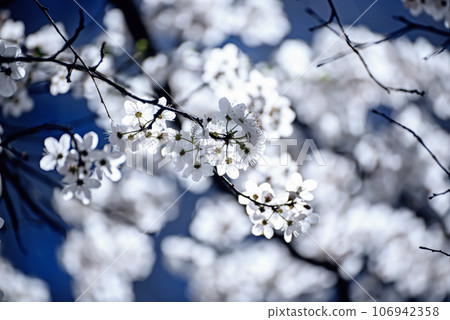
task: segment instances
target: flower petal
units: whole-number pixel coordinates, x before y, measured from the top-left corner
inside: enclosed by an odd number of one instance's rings
[[[52,154],[47,154],[49,155],[45,155],[40,161],[40,166],[42,170],[46,171],[50,171],[56,168],[57,162],[55,156]]]
[[[317,184],[318,185],[316,181],[312,179],[306,179],[302,184],[302,189],[305,190],[311,191],[317,188]]]
[[[265,226],[264,229],[264,235],[267,239],[271,239],[272,238],[274,234],[274,230],[269,226]]]
[[[69,151],[67,150],[71,147],[70,146],[71,139],[69,134],[64,134],[60,137],[59,142],[61,150],[62,151]]]
[[[314,213],[313,213],[309,215],[304,219],[307,221],[311,224],[317,224],[319,222],[320,218],[318,214]]]
[[[263,234],[264,230],[263,226],[259,224],[255,224],[252,228],[252,234],[256,236],[259,236]]]
[[[219,108],[222,113],[226,114],[230,113],[231,109],[231,104],[228,99],[224,97],[219,100]]]
[[[127,100],[124,104],[124,108],[127,113],[131,115],[134,115],[136,111],[136,107],[137,108],[135,103],[131,101]]]
[[[57,154],[60,150],[59,143],[56,139],[52,137],[49,137],[44,140],[44,144],[46,148],[49,153]]]
[[[284,238],[285,242],[290,243],[292,239],[292,230],[288,229],[287,228],[284,234]]]

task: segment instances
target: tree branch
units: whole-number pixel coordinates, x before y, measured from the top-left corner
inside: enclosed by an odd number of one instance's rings
[[[331,10],[330,18],[326,21],[320,19],[321,24],[315,27],[310,28],[310,30],[316,30],[320,28],[327,27],[331,29],[330,25],[333,20],[335,20],[339,27],[340,31],[340,37],[344,37],[347,44],[350,48],[353,53],[355,53],[364,67],[369,77],[380,87],[388,93],[392,91],[396,91],[401,92],[415,94],[422,96],[426,93],[424,91],[420,91],[416,89],[408,89],[386,86],[374,76],[366,62],[357,48],[357,45],[353,44],[348,35],[346,31],[349,29],[345,30],[332,0],[327,0]],[[319,64],[318,67],[322,66],[324,64]],[[308,12],[313,12],[310,8]],[[337,32],[332,29],[335,33]],[[317,15],[312,15],[315,17]]]
[[[74,34],[69,40],[64,43],[63,47],[59,50],[53,55],[52,54],[52,58],[55,58],[61,53],[71,46],[76,40],[84,28],[84,16],[82,11],[80,8],[79,13],[79,24]]]
[[[50,57],[22,56],[16,57],[4,57],[0,56],[0,63],[22,62],[29,63],[37,62],[40,63],[42,62],[47,63],[53,63],[72,69],[84,72],[88,72],[91,77],[98,79],[106,83],[115,89],[123,95],[131,98],[138,101],[149,104],[153,105],[164,110],[171,111],[183,117],[196,122],[201,126],[203,126],[203,123],[201,119],[190,114],[171,107],[165,106],[158,104],[158,99],[149,100],[138,96],[134,94],[127,89],[121,84],[115,81],[110,79],[106,76],[98,71],[94,70],[93,67],[89,67],[75,63],[76,62],[71,63],[58,59],[53,59]]]
[[[393,119],[385,114],[374,109],[372,109],[372,112],[386,119],[390,122],[397,125],[398,126],[412,134],[416,139],[425,149],[430,155],[432,158],[445,173],[450,179],[450,172],[441,162],[437,157],[428,147],[424,142],[422,138],[418,135],[411,129]],[[446,191],[441,193],[432,193],[434,194],[428,198],[431,199],[437,196],[443,195],[450,192],[450,189]]]
[[[446,256],[450,257],[450,254],[447,253],[441,250],[438,250],[429,248],[422,246],[420,246],[419,249],[430,251],[434,253],[440,253]]]
[[[433,193],[432,196],[429,197],[430,200],[438,196],[444,195],[448,193],[450,193],[450,189],[447,190],[443,192],[437,193]]]
[[[385,114],[374,109],[372,109],[372,112],[383,117],[389,121],[389,122],[393,123],[407,131],[411,133],[416,139],[427,151],[431,156],[433,159],[441,168],[447,175],[450,179],[450,171],[444,167],[444,166],[433,152],[427,147],[422,138],[418,135],[411,129],[398,122]]]
[[[55,22],[54,21],[48,13],[49,9],[45,7],[37,0],[33,0],[38,6],[50,22],[54,28],[60,36],[65,42],[67,46],[71,50],[75,57],[75,59],[74,64],[78,59],[84,67],[91,78],[95,86],[101,102],[102,103],[104,107],[108,117],[111,119],[108,109],[104,101],[103,97],[97,84],[95,78],[92,73],[90,67],[89,69],[83,60],[69,42],[59,29]],[[69,71],[69,76],[70,74],[70,69],[68,69]],[[82,15],[81,11],[80,14]]]
[[[125,21],[127,25],[128,29],[131,34],[133,38],[135,43],[143,40],[147,42],[146,50],[143,52],[144,56],[155,56],[157,53],[155,49],[151,38],[144,23],[141,18],[141,15],[133,0],[109,0],[114,6],[121,10],[124,15]]]

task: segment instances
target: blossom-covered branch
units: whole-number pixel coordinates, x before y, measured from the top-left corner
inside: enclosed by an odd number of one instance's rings
[[[72,44],[76,39],[83,28],[83,23],[84,21],[82,11],[79,11],[80,17],[79,26],[72,38],[68,40],[51,17],[48,12],[49,9],[44,6],[37,0],[33,0],[44,14],[51,24],[56,31],[64,41],[64,45],[59,51],[55,53],[55,57],[62,52],[68,47],[75,57],[74,62],[80,61],[83,66],[92,80],[96,89],[101,102],[102,103],[109,118],[110,116],[108,109],[104,101],[104,99],[93,74],[84,61],[73,47]],[[70,69],[68,69],[68,75],[70,75]],[[68,82],[69,80],[69,76],[67,76]]]
[[[68,62],[57,58],[49,57],[41,57],[28,55],[24,56],[16,56],[14,57],[2,55],[0,49],[0,63],[5,63],[13,65],[16,63],[52,63],[63,66],[69,70],[69,74],[73,70],[75,70],[88,73],[91,76],[104,82],[115,89],[122,94],[140,102],[153,105],[163,110],[171,111],[191,120],[195,120],[198,124],[202,123],[201,119],[182,111],[166,105],[158,104],[158,99],[150,99],[139,96],[131,92],[123,85],[111,79],[97,70],[98,65],[90,67],[74,62]]]

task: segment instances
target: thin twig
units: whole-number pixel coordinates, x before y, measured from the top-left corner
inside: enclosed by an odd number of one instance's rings
[[[63,66],[67,68],[73,69],[78,71],[87,72],[93,77],[102,81],[103,81],[115,89],[120,93],[133,99],[144,103],[153,105],[164,110],[171,111],[190,120],[194,121],[203,127],[203,124],[201,119],[190,114],[171,107],[165,106],[158,104],[158,99],[151,100],[137,96],[131,92],[122,85],[115,81],[110,79],[105,75],[100,72],[93,69],[80,64],[67,62],[59,59],[51,59],[51,57],[23,56],[15,57],[4,57],[0,56],[0,63],[22,62],[29,63],[37,62],[40,63],[54,63]]]
[[[64,43],[63,47],[59,50],[53,55],[52,54],[52,58],[55,58],[61,53],[71,46],[76,40],[84,28],[84,17],[83,12],[80,8],[79,13],[79,24],[74,34],[69,40]]]
[[[102,95],[95,79],[95,78],[92,73],[90,67],[89,69],[83,60],[69,42],[60,30],[54,21],[51,17],[48,12],[49,9],[44,6],[37,0],[33,0],[38,6],[50,22],[54,28],[60,36],[65,42],[74,55],[76,59],[78,59],[85,68],[92,80],[95,86],[101,102],[103,105],[106,112],[107,116],[111,119],[108,109],[105,103]],[[69,69],[69,73],[70,75],[70,71]]]
[[[412,31],[417,30],[435,34],[447,38],[439,48],[427,55],[424,59],[427,60],[441,53],[450,46],[450,32],[433,27],[412,22],[403,17],[395,17],[393,18],[407,25],[390,33],[379,40],[362,43],[357,44],[353,43],[354,48],[361,50],[388,41],[395,39]],[[327,22],[314,11],[310,8],[306,8],[306,12],[311,16],[321,23],[320,25],[310,28],[311,31],[315,30],[321,27],[326,27],[334,33],[340,36],[337,30],[326,24]],[[318,66],[323,66],[353,53],[352,49],[347,51],[341,52],[329,58],[320,61]]]
[[[440,54],[447,49],[450,45],[450,38],[448,38],[442,43],[440,47],[435,50],[425,57],[423,58],[426,60],[428,60],[433,57]]]
[[[25,136],[32,135],[42,131],[60,131],[69,134],[71,137],[73,141],[74,139],[74,135],[71,128],[67,126],[55,124],[47,123],[41,125],[29,128],[24,129],[15,133],[13,133],[8,136],[4,139],[1,141],[0,146],[5,147],[9,146],[9,144],[13,141],[21,138]]]
[[[441,168],[447,175],[449,178],[450,176],[450,171],[444,167],[444,166],[439,160],[435,154],[427,147],[422,138],[418,135],[411,129],[393,119],[382,112],[372,109],[372,112],[383,117],[392,123],[393,123],[399,126],[405,130],[411,133],[416,139],[427,151],[431,156],[433,159]]]
[[[430,200],[438,196],[444,195],[448,193],[450,193],[450,189],[447,190],[443,192],[437,193],[433,193],[432,196],[429,197]]]
[[[336,9],[332,0],[327,0],[331,11],[330,17],[327,22],[321,19],[321,24],[317,26],[309,29],[314,30],[319,28],[328,27],[330,28],[329,25],[333,20],[335,20],[341,32],[340,36],[344,36],[346,42],[352,52],[356,54],[359,59],[364,67],[369,77],[380,87],[388,93],[392,91],[396,91],[401,92],[415,94],[422,96],[426,93],[424,91],[420,91],[416,89],[408,89],[386,86],[374,76],[366,62],[357,48],[357,45],[353,44],[344,28]],[[322,65],[324,64],[319,64],[318,67]],[[333,32],[337,32],[334,29]]]
[[[281,207],[286,206],[292,206],[293,202],[289,199],[286,203],[280,204],[275,204],[277,205],[271,204],[263,203],[247,195],[246,195],[237,189],[235,185],[224,176],[218,176],[217,171],[214,167],[214,171],[217,176],[224,182],[235,195],[244,197],[245,198],[252,202],[256,205],[262,207],[266,207],[272,209],[274,212],[280,210]]]
[[[411,129],[393,119],[384,113],[381,112],[374,109],[372,109],[372,112],[376,114],[381,116],[386,119],[390,122],[395,124],[412,134],[416,139],[427,151],[433,159],[438,165],[447,175],[450,179],[450,171],[444,167],[444,166],[437,157],[428,147],[424,142],[422,138],[418,135]],[[444,195],[448,193],[450,193],[450,188],[449,190],[439,193],[433,193],[433,195],[429,197],[429,199],[433,199],[434,197]]]
[[[446,37],[450,37],[450,31],[443,30],[436,28],[432,26],[428,26],[416,23],[409,20],[402,16],[394,16],[394,19],[401,22],[407,26],[412,29],[421,30],[429,32]]]
[[[105,51],[104,53],[106,42],[102,42],[101,48],[100,51],[100,59],[98,63],[90,69],[93,69],[91,70],[96,71],[97,69],[103,61],[105,56]]]
[[[428,248],[423,246],[419,246],[419,249],[430,251],[434,253],[440,253],[446,256],[450,257],[450,254],[447,253],[441,250],[439,250]]]

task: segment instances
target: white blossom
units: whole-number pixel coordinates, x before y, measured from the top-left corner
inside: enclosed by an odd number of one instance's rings
[[[415,15],[419,15],[423,10],[427,14],[433,17],[433,19],[438,21],[444,19],[445,19],[445,25],[448,29],[450,26],[450,5],[448,1],[436,0],[401,0],[406,8],[410,9],[411,13]]]
[[[305,201],[309,201],[313,200],[313,195],[309,192],[315,190],[317,186],[317,181],[310,179],[304,180],[300,173],[296,172],[291,175],[289,179],[286,183],[286,191],[294,193],[298,195]]]
[[[207,163],[205,158],[200,156],[201,157],[188,157],[189,162],[187,167],[183,170],[182,176],[187,179],[190,175],[194,181],[198,182],[201,178],[211,176],[213,175],[213,168],[208,162]]]
[[[110,144],[119,150],[119,151],[123,152],[127,149],[129,141],[130,141],[127,134],[126,134],[128,127],[124,125],[117,124],[116,122],[112,121],[111,122],[111,131],[109,134],[109,140]]]
[[[97,179],[82,177],[78,175],[66,175],[63,181],[67,185],[63,188],[62,193],[64,199],[69,200],[75,197],[81,201],[86,205],[90,203],[92,199],[92,193],[90,189],[99,188],[101,184]]]
[[[24,78],[26,73],[24,68],[21,62],[12,62],[10,63],[1,63],[0,68],[0,96],[9,97],[13,95],[17,90],[17,85],[16,81]],[[6,46],[5,40],[0,40],[0,56],[6,58],[14,58],[18,56],[21,51],[19,47],[15,46]]]
[[[0,273],[3,275],[0,278],[0,301],[11,302],[45,302],[50,301],[51,297],[48,285],[41,279],[27,275],[18,269],[14,268],[11,263],[1,256],[0,257]]]
[[[101,186],[101,181],[104,175],[112,181],[118,181],[121,177],[119,166],[125,162],[126,156],[121,152],[114,152],[111,145],[105,145],[103,150],[96,150],[98,143],[98,137],[96,133],[92,131],[87,133],[82,137],[77,134],[73,134],[74,140],[71,141],[69,134],[63,134],[59,141],[52,137],[46,138],[44,142],[45,148],[43,157],[40,161],[40,165],[43,170],[49,171],[55,169],[64,176],[62,180],[64,186],[62,190],[63,198],[68,200],[74,197],[82,201],[83,204],[89,204],[92,199],[92,194],[91,189],[95,189]]]
[[[60,170],[64,167],[67,155],[68,155],[71,141],[69,134],[64,134],[60,137],[59,141],[52,137],[46,138],[44,142],[45,147],[44,150],[44,155],[40,161],[40,166],[42,170],[48,171],[56,169]]]
[[[95,172],[98,178],[102,181],[103,174],[112,181],[117,182],[121,177],[121,173],[119,169],[119,166],[124,163],[126,158],[125,155],[119,152],[111,153],[111,145],[105,145],[103,150],[94,150],[93,155],[94,160],[95,158]]]
[[[27,35],[25,41],[25,45],[29,51],[34,51],[38,55],[50,55],[55,53],[64,46],[64,41],[58,33],[57,33],[52,25],[48,24],[39,29],[38,31],[32,34]],[[55,23],[66,39],[68,39],[68,37],[63,24],[59,22]]]
[[[20,117],[24,113],[32,110],[34,105],[34,101],[30,97],[27,92],[26,88],[20,88],[13,96],[4,98],[0,98],[0,102],[2,105],[3,113],[4,117],[10,115],[14,117]]]
[[[287,184],[284,192],[275,193],[271,185],[267,182],[260,184],[251,179],[247,180],[245,186],[245,190],[239,197],[239,203],[246,206],[246,210],[250,220],[254,224],[252,228],[252,233],[257,236],[262,235],[269,239],[273,237],[275,230],[283,231],[285,242],[290,242],[293,235],[297,237],[300,233],[305,232],[310,228],[311,224],[316,224],[319,220],[319,216],[312,212],[312,208],[306,201],[312,200],[312,196],[309,191],[313,190],[317,184],[314,180],[307,180],[303,181],[300,173],[293,173]],[[305,190],[303,195],[306,199],[301,197],[300,192],[302,184]]]
[[[50,93],[54,96],[67,93],[70,89],[71,85],[70,82],[68,82],[67,78],[68,72],[67,68],[60,66],[62,67],[58,67],[56,71],[50,80]]]
[[[3,20],[4,18],[3,16],[2,19],[0,27],[0,39],[3,39],[10,42],[17,43],[23,39],[24,39],[25,25],[22,21],[15,21],[11,19],[9,19]]]
[[[265,212],[258,214],[254,214],[250,216],[250,219],[253,224],[252,231],[253,235],[257,236],[264,235],[267,239],[271,239],[273,237],[274,233],[274,226],[272,221],[270,218],[270,214],[269,214]]]
[[[76,151],[82,156],[80,157],[85,157],[85,158],[89,156],[91,151],[92,151],[97,147],[98,143],[98,135],[94,132],[92,131],[87,133],[82,137],[80,135],[76,134],[74,136],[75,141],[72,141],[72,145],[76,148]]]
[[[134,127],[142,127],[146,125],[150,121],[153,119],[153,115],[155,111],[153,107],[149,105],[139,101],[135,102],[128,100],[124,103],[124,107],[127,114],[122,120],[122,124]]]
[[[232,196],[216,196],[213,198],[201,198],[196,204],[196,214],[190,225],[189,232],[197,239],[203,242],[214,246],[219,249],[223,249],[230,248],[240,243],[243,239],[249,235],[250,231],[250,223],[243,212],[242,207],[237,204]],[[220,206],[220,213],[216,210]]]

